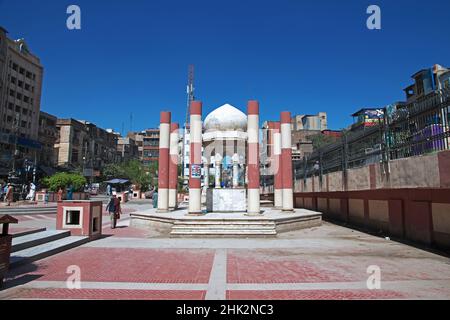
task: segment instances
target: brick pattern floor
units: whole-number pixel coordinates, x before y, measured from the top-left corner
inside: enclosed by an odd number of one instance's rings
[[[150,290],[116,290],[94,289],[53,289],[25,289],[17,290],[11,298],[20,299],[53,299],[58,300],[65,299],[84,300],[82,299],[93,300],[204,300],[206,291],[184,291],[180,290],[174,291]]]
[[[113,248],[98,248],[80,247],[37,262],[33,265],[36,270],[28,272],[29,266],[20,267],[14,270],[13,276],[26,274],[39,276],[38,280],[66,281],[69,275],[66,273],[68,266],[75,265],[80,267],[82,281],[109,282],[136,282],[159,283],[208,283],[214,255],[212,250],[186,250],[174,249],[170,250]]]
[[[400,293],[394,291],[380,290],[367,290],[298,290],[288,291],[284,290],[258,291],[227,291],[227,299],[230,300],[357,300],[380,299],[403,299],[407,297]]]

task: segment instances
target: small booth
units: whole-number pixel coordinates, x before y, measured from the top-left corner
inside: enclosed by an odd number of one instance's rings
[[[17,224],[18,220],[13,217],[8,215],[0,216],[0,222],[3,226],[2,228],[2,232],[0,235],[0,289],[3,284],[3,280],[9,268],[9,264],[11,249],[12,235],[8,235],[9,227],[9,223]]]
[[[80,236],[87,236],[92,240],[101,236],[102,230],[102,201],[82,200],[74,200],[72,201],[64,201],[58,202],[56,225],[58,230],[70,230],[71,235]]]

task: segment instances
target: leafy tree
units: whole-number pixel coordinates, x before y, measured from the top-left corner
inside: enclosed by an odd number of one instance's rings
[[[82,190],[87,181],[85,177],[77,173],[72,173],[60,172],[48,177],[43,180],[44,184],[49,187],[50,190],[55,192],[59,190],[60,188],[64,189],[71,186],[76,190]]]

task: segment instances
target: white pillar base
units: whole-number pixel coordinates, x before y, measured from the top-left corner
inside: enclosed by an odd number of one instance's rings
[[[169,189],[159,189],[158,192],[158,203],[157,212],[168,212],[168,197]]]
[[[282,211],[291,212],[295,211],[294,210],[293,203],[293,189],[282,189]]]
[[[169,189],[169,198],[168,203],[169,209],[173,210],[177,208],[178,207],[177,202],[177,190],[175,189]]]
[[[247,215],[259,215],[261,214],[260,203],[260,190],[258,189],[248,189],[247,192],[248,192],[247,211]]]
[[[283,200],[282,190],[280,189],[275,189],[274,192],[274,207],[278,209],[282,209],[283,204],[282,200]]]
[[[189,205],[188,214],[196,214],[194,215],[202,214],[201,203],[201,189],[190,189],[189,192]]]

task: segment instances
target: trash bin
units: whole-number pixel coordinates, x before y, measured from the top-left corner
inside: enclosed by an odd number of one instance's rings
[[[0,289],[3,285],[3,280],[9,268],[9,264],[11,249],[12,235],[8,235],[9,224],[12,223],[17,224],[18,220],[9,215],[5,215],[0,218],[0,224],[3,224],[2,232],[0,235]]]

